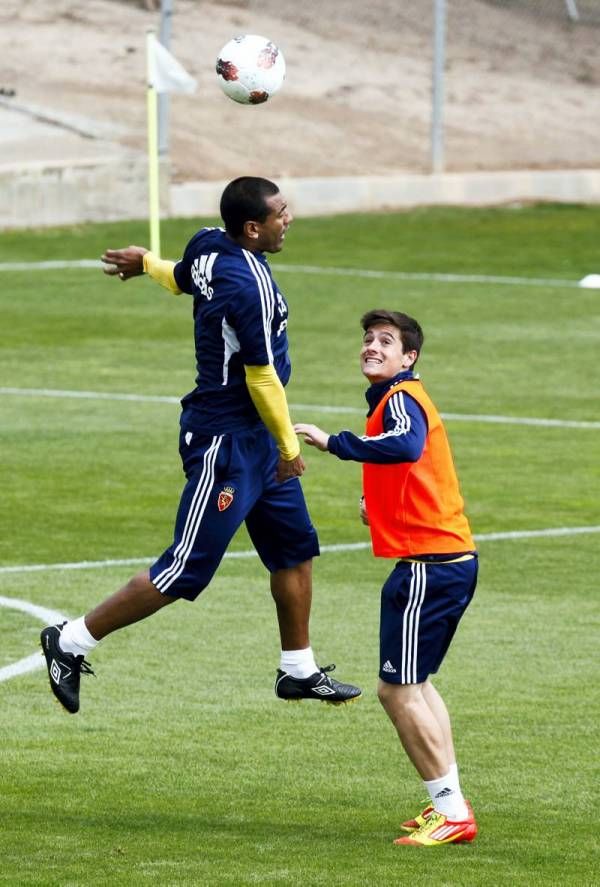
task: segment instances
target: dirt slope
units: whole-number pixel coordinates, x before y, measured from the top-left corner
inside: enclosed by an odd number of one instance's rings
[[[428,170],[433,0],[301,0],[230,0],[218,3],[175,0],[171,50],[200,82],[195,96],[171,98],[171,155],[175,180],[224,179],[244,171],[280,176],[379,174]],[[599,167],[600,163],[600,24],[569,24],[560,1],[520,2],[509,0],[449,0],[446,78],[446,166],[448,170]],[[0,96],[0,162],[104,155],[128,149],[145,152],[145,30],[160,20],[141,0],[4,0],[0,9],[0,91],[16,90],[14,97]],[[219,49],[230,37],[243,32],[265,34],[280,45],[289,71],[283,91],[265,106],[245,107],[234,104],[218,90],[213,65]],[[62,125],[40,120],[45,115]]]

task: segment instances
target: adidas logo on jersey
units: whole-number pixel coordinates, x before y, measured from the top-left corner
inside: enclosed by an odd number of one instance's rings
[[[387,673],[396,673],[396,670],[388,659],[386,661],[382,667],[382,671],[386,672]]]
[[[214,263],[219,253],[214,252],[207,255],[201,255],[199,259],[195,259],[191,268],[191,274],[193,282],[199,290],[201,295],[205,297],[208,301],[212,300],[214,293],[213,288],[209,286],[212,276],[212,271]]]

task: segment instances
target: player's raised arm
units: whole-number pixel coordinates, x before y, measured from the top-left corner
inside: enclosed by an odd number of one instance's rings
[[[107,249],[101,258],[104,265],[103,272],[110,276],[118,276],[122,282],[145,273],[162,286],[177,295],[182,292],[177,284],[174,274],[175,262],[160,258],[144,247],[130,245],[132,246],[115,250]]]
[[[143,258],[148,251],[146,248],[132,245],[126,248],[114,249],[107,249],[101,257],[101,261],[104,263],[103,272],[110,276],[117,276],[123,281],[127,280],[133,277],[143,275],[144,271]]]

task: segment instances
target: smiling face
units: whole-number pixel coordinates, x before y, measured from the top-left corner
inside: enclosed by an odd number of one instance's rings
[[[252,227],[252,233],[254,240],[254,249],[262,252],[275,253],[282,249],[286,232],[293,219],[292,214],[280,192],[266,198],[265,203],[269,210],[268,214],[263,222],[252,222],[247,224]]]
[[[410,350],[404,353],[400,330],[392,324],[384,323],[377,323],[367,329],[363,337],[363,343],[360,353],[361,370],[370,383],[382,382],[393,377],[404,370],[408,370],[416,360],[418,355],[416,350]]]

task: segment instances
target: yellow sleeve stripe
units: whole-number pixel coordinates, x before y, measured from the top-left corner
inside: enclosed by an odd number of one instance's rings
[[[148,250],[143,257],[143,269],[151,278],[174,294],[179,294],[182,292],[177,285],[174,275],[175,262],[161,259]]]
[[[294,459],[300,454],[300,446],[291,422],[285,391],[272,365],[263,366],[245,366],[246,382],[252,400],[262,420],[275,439],[282,458],[288,462]]]

